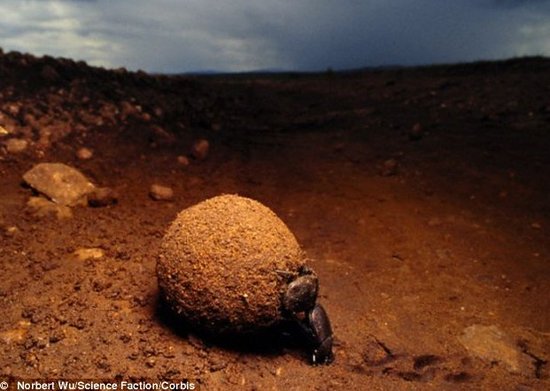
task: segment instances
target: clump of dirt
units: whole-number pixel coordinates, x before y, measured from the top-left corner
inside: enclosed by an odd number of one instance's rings
[[[157,269],[159,284],[168,303],[192,325],[215,334],[252,332],[272,325],[282,320],[282,302],[289,276],[296,276],[305,264],[303,254],[295,237],[283,222],[268,208],[255,200],[235,195],[223,195],[206,200],[179,213],[163,239]]]

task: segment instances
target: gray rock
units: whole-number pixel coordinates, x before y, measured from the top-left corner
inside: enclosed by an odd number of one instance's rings
[[[517,373],[521,372],[528,373],[532,372],[532,360],[519,349],[512,339],[496,326],[472,325],[463,330],[463,334],[459,337],[459,341],[472,355],[477,357],[490,363],[497,362],[504,364],[509,371]]]
[[[43,194],[56,203],[67,206],[73,206],[79,204],[85,204],[87,201],[85,196],[93,191],[95,187],[80,171],[61,163],[40,163],[24,174],[23,179],[30,187]]]

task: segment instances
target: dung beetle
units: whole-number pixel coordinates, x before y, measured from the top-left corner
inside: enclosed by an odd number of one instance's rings
[[[307,326],[312,336],[311,343],[313,347],[311,360],[313,365],[320,364],[330,364],[334,359],[332,349],[333,341],[333,337],[331,325],[327,314],[324,308],[320,304],[316,304],[313,309],[309,311],[307,318],[308,322]]]
[[[315,273],[307,267],[303,267],[300,271],[298,276],[293,279],[288,285],[287,289],[283,297],[284,310],[292,319],[296,320],[306,336],[311,350],[311,362],[313,365],[322,364],[330,364],[334,359],[332,350],[333,340],[333,335],[331,325],[327,314],[324,308],[316,302],[318,293],[319,285],[318,279]]]

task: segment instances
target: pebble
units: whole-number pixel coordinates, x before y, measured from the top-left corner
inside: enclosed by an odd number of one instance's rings
[[[169,201],[173,199],[174,193],[172,189],[172,188],[156,184],[151,185],[151,186],[149,194],[152,199],[158,201]]]
[[[28,144],[27,140],[15,138],[11,138],[5,142],[6,150],[10,153],[18,153],[22,152],[27,148]]]
[[[61,205],[72,206],[86,202],[86,195],[93,191],[95,187],[80,171],[61,163],[41,163],[36,165],[30,170],[23,175],[23,180],[33,189],[45,195],[53,201]]]
[[[155,116],[160,118],[161,117],[162,117],[164,113],[163,112],[162,108],[158,107],[155,107],[153,110],[153,112]]]
[[[19,232],[19,228],[16,226],[8,226],[6,227],[2,227],[5,236],[8,237],[12,237],[14,236]]]
[[[203,160],[208,156],[209,148],[209,144],[208,140],[204,139],[200,139],[195,141],[193,145],[191,150],[191,154],[195,159],[199,160]]]
[[[103,250],[99,248],[79,248],[73,252],[73,255],[75,255],[77,259],[81,261],[85,261],[91,259],[95,260],[103,258],[105,254]]]
[[[93,156],[93,151],[85,147],[79,148],[76,154],[77,157],[82,160],[87,160],[92,158]]]
[[[132,116],[139,116],[140,111],[139,108],[127,101],[124,101],[120,102],[120,108],[119,110],[121,119],[124,121],[129,117]]]
[[[183,155],[181,155],[177,157],[177,161],[181,166],[186,167],[190,164],[188,157]]]

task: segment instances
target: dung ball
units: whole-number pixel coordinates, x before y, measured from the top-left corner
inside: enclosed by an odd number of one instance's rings
[[[305,268],[305,257],[294,235],[277,215],[267,207],[254,200],[236,195],[221,195],[192,206],[179,213],[168,229],[162,241],[157,264],[158,283],[165,301],[191,326],[206,332],[216,334],[256,332],[274,325],[284,319],[284,298],[288,285]]]

